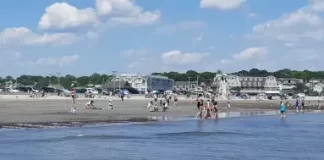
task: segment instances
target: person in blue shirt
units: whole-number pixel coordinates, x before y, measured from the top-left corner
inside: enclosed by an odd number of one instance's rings
[[[284,103],[282,102],[281,101],[280,108],[281,118],[285,118],[286,107]]]

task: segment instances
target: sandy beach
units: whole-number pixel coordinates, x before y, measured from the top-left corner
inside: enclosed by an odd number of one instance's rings
[[[78,124],[74,122],[90,123],[103,122],[107,123],[120,122],[138,122],[151,121],[156,120],[151,117],[157,117],[168,116],[172,117],[181,116],[195,116],[197,112],[196,104],[194,99],[180,99],[178,107],[170,107],[170,110],[166,112],[151,112],[146,108],[147,104],[151,99],[127,99],[124,101],[117,99],[114,100],[114,109],[112,110],[108,109],[108,99],[95,99],[94,107],[105,108],[102,110],[92,110],[84,109],[85,103],[91,99],[78,99],[76,103],[77,113],[74,115],[69,112],[72,106],[72,100],[69,98],[54,99],[48,98],[23,98],[0,98],[0,127],[17,126],[29,127],[23,124],[56,125],[64,125],[69,126]],[[279,100],[267,100],[259,102],[252,100],[232,100],[230,112],[240,112],[263,111],[278,110]],[[220,112],[227,112],[227,100],[219,100]],[[287,109],[294,109],[294,107],[290,107]],[[294,103],[293,99],[290,103]]]

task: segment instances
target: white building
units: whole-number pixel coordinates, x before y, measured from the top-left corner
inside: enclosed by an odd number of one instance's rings
[[[174,83],[173,90],[178,91],[184,91],[189,92],[196,91],[198,86],[198,85],[197,81],[177,81]]]
[[[223,74],[221,75],[216,75],[214,79],[213,85],[216,87],[216,91],[223,90],[221,91],[225,93],[225,88],[226,88],[226,92],[238,90],[242,93],[249,93],[253,94],[264,93],[275,94],[279,93],[279,87],[277,84],[276,78],[274,76],[262,77],[241,77],[234,75],[229,75]],[[221,89],[221,85],[224,88],[224,89]]]
[[[324,84],[320,83],[318,83],[313,86],[313,91],[319,93],[321,93],[323,90]]]
[[[167,78],[169,77],[153,75],[132,74],[120,74],[122,75],[117,75],[116,77],[111,80],[116,82],[121,81],[127,81],[130,85],[141,93],[145,93],[146,91],[150,92],[155,90],[163,92],[164,91],[168,90],[172,90],[174,84],[174,80]],[[118,88],[118,84],[116,84],[116,88]]]

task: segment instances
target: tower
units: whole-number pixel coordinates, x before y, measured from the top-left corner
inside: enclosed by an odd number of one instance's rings
[[[228,93],[227,79],[227,75],[225,74],[216,74],[215,79],[214,77],[214,82],[213,82],[216,87],[215,92],[216,90],[216,94],[220,95],[218,96],[224,99],[227,99],[227,96],[229,92]]]

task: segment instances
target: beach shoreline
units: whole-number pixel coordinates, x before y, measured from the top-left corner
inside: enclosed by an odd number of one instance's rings
[[[169,111],[165,112],[149,112],[146,106],[151,99],[145,99],[139,100],[127,99],[123,101],[117,99],[113,101],[114,105],[114,109],[112,110],[108,108],[108,99],[95,99],[94,107],[103,108],[103,110],[89,110],[84,108],[86,102],[91,99],[78,99],[76,103],[77,114],[68,113],[72,107],[72,99],[36,99],[32,98],[15,100],[11,99],[0,99],[0,128],[41,128],[45,126],[50,126],[74,127],[98,123],[117,123],[140,122],[150,122],[159,120],[160,119],[155,117],[182,117],[195,116],[197,113],[197,109],[195,101],[190,99],[183,99],[179,101],[179,107],[173,107],[171,106]],[[273,111],[278,112],[280,100],[267,100],[259,102],[250,100],[236,100],[231,102],[231,106],[230,113],[235,112],[248,115],[255,112],[266,112]],[[220,114],[227,112],[227,100],[219,100],[219,104]],[[290,106],[287,110],[294,110],[294,106]]]

